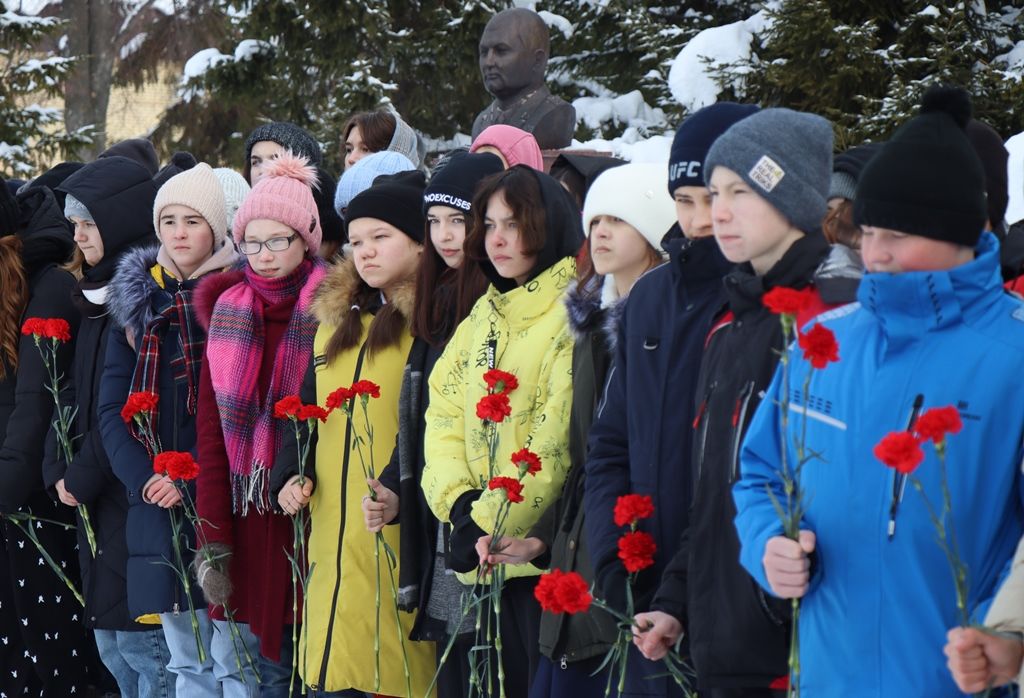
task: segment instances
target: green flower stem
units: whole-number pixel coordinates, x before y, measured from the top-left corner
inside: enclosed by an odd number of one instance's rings
[[[44,522],[62,526],[67,529],[72,527],[63,523],[47,519],[42,519],[29,514],[19,513],[5,516],[13,525],[17,526],[34,545],[46,563],[55,573],[67,587],[83,608],[85,605],[83,596],[75,587],[68,576],[45,549],[34,530],[33,523]]]

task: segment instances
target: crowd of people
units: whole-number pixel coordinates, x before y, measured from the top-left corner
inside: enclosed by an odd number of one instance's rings
[[[1007,233],[1007,154],[996,131],[973,118],[967,92],[946,86],[926,92],[919,110],[885,142],[859,145],[834,156],[833,125],[817,114],[722,101],[691,114],[677,127],[667,166],[563,151],[549,165],[532,134],[508,125],[489,126],[467,148],[428,157],[416,131],[391,110],[356,114],[339,135],[345,166],[336,182],[313,135],[288,122],[266,123],[250,133],[239,169],[215,168],[179,152],[162,168],[148,140],[124,140],[90,163],[62,163],[29,181],[0,185],[0,696],[432,696],[709,696],[955,696],[1016,683],[1024,654],[1024,546],[1015,554],[1024,530],[1024,396],[1008,378],[1024,367],[1024,312],[1013,235]],[[887,469],[872,447],[892,431],[914,436],[923,413],[952,406],[958,417],[920,465]],[[536,582],[548,570],[580,574],[599,603],[580,613],[543,612]],[[649,564],[627,569],[616,502],[630,494],[650,497],[638,527],[654,543]],[[48,361],[26,319],[64,320],[69,330]],[[823,326],[839,346],[822,365],[804,360],[805,338]],[[609,680],[622,626],[603,606],[633,617],[622,682]],[[190,453],[199,470],[184,480],[153,466],[161,452]],[[764,297],[777,289],[797,290],[802,304],[783,317]],[[497,580],[485,643],[472,605]],[[139,395],[153,396],[147,423],[124,410]],[[791,529],[787,524],[795,462],[802,496]],[[686,682],[666,671],[665,655],[686,658]],[[69,459],[55,417],[71,411]]]

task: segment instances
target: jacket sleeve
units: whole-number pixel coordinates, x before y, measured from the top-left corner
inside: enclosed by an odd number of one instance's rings
[[[510,507],[505,526],[506,535],[521,537],[530,529],[540,516],[560,495],[571,464],[569,452],[569,428],[572,397],[572,355],[574,343],[567,326],[556,338],[549,353],[541,365],[538,401],[540,405],[539,413],[533,414],[531,429],[522,447],[529,448],[540,457],[542,464],[540,472],[523,480],[523,504]],[[472,518],[484,530],[493,531],[500,504],[504,502],[505,496],[501,490],[486,490],[473,505]],[[502,465],[497,474],[518,478],[518,469],[509,461]]]
[[[294,476],[300,474],[299,457],[295,437],[295,431],[289,423],[270,475],[270,492],[272,505],[278,511],[277,495],[287,482]],[[317,393],[315,363],[312,358],[308,363],[300,393],[300,398],[304,404],[317,404]],[[302,473],[315,484],[315,455],[319,432],[314,431],[310,438],[309,459]],[[304,441],[307,437],[308,427],[304,422],[299,422],[299,435]]]
[[[199,534],[202,545],[215,542],[233,546],[232,496],[230,470],[224,443],[223,432],[211,379],[208,356],[204,356],[201,370],[197,410],[197,441],[198,461],[201,466],[196,482],[196,509],[202,525]]]
[[[626,326],[630,310],[628,299],[619,323],[615,353],[605,386],[605,390],[590,430],[586,463],[584,504],[587,541],[598,586],[606,600],[620,594],[625,580],[625,572],[617,558],[617,541],[623,530],[615,526],[612,514],[618,497],[631,492],[628,428],[629,394],[627,378]],[[644,399],[633,395],[633,400]]]
[[[422,486],[427,504],[437,519],[442,522],[451,522],[451,511],[458,498],[471,490],[480,489],[481,483],[466,462],[465,427],[465,400],[464,393],[466,364],[461,358],[468,322],[462,322],[429,376],[429,404],[425,413],[426,426],[424,447],[425,463],[422,478]]]
[[[80,436],[77,445],[77,449],[71,463],[64,473],[65,487],[80,504],[89,505],[95,502],[106,488],[113,485],[120,486],[111,469],[109,460],[103,445],[101,429],[97,426]]]
[[[759,404],[743,442],[740,457],[740,478],[733,487],[733,496],[737,511],[735,523],[741,545],[740,562],[767,592],[772,593],[762,562],[765,545],[770,538],[784,534],[784,529],[769,494],[770,490],[780,503],[785,501],[783,484],[777,473],[780,463],[780,426],[777,402],[780,398],[781,372],[777,370],[764,399]]]
[[[1024,538],[1022,538],[1017,548],[1010,572],[992,602],[984,619],[984,626],[1003,631],[1024,632]]]
[[[674,617],[686,626],[687,579],[688,545],[689,530],[685,528],[681,535],[679,545],[663,572],[661,580],[651,604],[652,610],[662,611]]]
[[[43,470],[44,447],[54,412],[54,400],[46,387],[48,375],[40,352],[31,336],[20,336],[18,346],[18,363],[15,381],[14,402],[0,446],[0,513],[10,513],[23,506],[31,494],[44,489]],[[24,317],[59,318],[66,320],[72,328],[72,338],[76,336],[79,316],[70,301],[74,278],[65,272],[55,269],[40,276],[27,305]],[[66,381],[73,355],[74,342],[58,343],[56,374]]]
[[[124,329],[114,324],[108,337],[104,369],[101,381],[98,405],[98,416],[104,444],[113,472],[126,489],[130,505],[142,501],[142,489],[153,474],[152,462],[144,446],[131,435],[120,414],[129,394],[137,356],[135,351],[129,346]]]

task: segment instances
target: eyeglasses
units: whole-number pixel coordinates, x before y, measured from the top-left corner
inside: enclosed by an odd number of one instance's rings
[[[247,256],[251,256],[260,253],[265,246],[267,250],[274,252],[280,252],[285,251],[298,236],[298,234],[292,234],[291,236],[285,237],[275,237],[262,242],[256,241],[248,241],[244,240],[239,243],[238,248],[241,253]]]

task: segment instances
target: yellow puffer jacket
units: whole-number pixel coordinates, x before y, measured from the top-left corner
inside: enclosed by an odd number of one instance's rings
[[[519,476],[509,457],[520,448],[529,448],[542,458],[542,471],[524,480],[524,502],[512,504],[504,534],[520,537],[526,534],[543,512],[559,496],[570,465],[568,448],[572,382],[572,356],[574,343],[563,302],[566,287],[575,276],[575,262],[566,257],[523,286],[502,294],[491,285],[456,331],[429,377],[430,402],[426,413],[425,466],[421,483],[429,506],[440,521],[446,521],[455,502],[465,492],[481,488],[487,477],[488,458],[481,420],[476,415],[476,403],[487,391],[483,377],[493,353],[493,366],[516,375],[520,386],[509,395],[513,414],[500,424],[495,475]],[[485,531],[492,532],[504,492],[486,490],[472,506],[472,519]],[[508,566],[507,578],[537,575],[540,571],[529,565]],[[464,583],[473,584],[476,572],[458,575]]]
[[[434,672],[434,643],[409,641],[408,637],[416,615],[400,612],[401,629],[396,626],[386,555],[381,548],[379,560],[381,580],[380,636],[380,686],[375,686],[376,583],[375,536],[366,530],[360,502],[368,490],[354,439],[357,434],[366,439],[366,428],[361,406],[357,400],[351,424],[341,409],[333,412],[326,423],[319,427],[315,458],[316,487],[310,502],[311,524],[308,552],[313,569],[308,587],[306,629],[300,635],[309,645],[300,644],[302,676],[306,683],[326,692],[351,688],[380,695],[405,696],[406,688],[399,634],[404,638],[410,664],[413,696],[424,696]],[[380,398],[369,401],[368,414],[374,431],[373,462],[378,475],[391,456],[398,427],[398,397],[404,366],[413,340],[407,330],[398,344],[366,357],[362,344],[337,356],[329,365],[325,360],[325,347],[344,313],[349,312],[351,298],[359,282],[351,262],[342,262],[325,277],[313,309],[321,323],[314,342],[314,358],[318,404],[323,405],[329,392],[364,378],[380,385]],[[412,289],[404,289],[391,299],[409,318],[412,304]],[[383,537],[400,558],[399,525],[385,526]],[[374,315],[363,313],[363,342]],[[363,453],[369,464],[370,450],[364,442]]]

